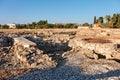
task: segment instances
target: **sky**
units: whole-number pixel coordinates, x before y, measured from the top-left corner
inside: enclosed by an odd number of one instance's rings
[[[93,23],[93,19],[95,15],[98,19],[98,17],[108,15],[113,15],[115,13],[120,13],[120,0],[0,0],[0,24],[15,23],[17,24],[37,22],[41,20],[48,20],[49,23],[78,23],[82,24],[86,22],[91,23]]]

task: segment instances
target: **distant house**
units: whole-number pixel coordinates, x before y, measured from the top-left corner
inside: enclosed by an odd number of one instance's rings
[[[16,24],[5,24],[9,26],[9,28],[15,29],[16,28]]]
[[[78,29],[86,29],[90,28],[90,26],[78,26]]]

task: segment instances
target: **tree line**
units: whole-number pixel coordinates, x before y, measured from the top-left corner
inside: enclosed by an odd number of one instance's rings
[[[16,24],[16,28],[21,29],[25,29],[23,28],[28,29],[37,29],[52,28],[77,28],[79,25],[73,23],[61,24],[62,23],[58,24],[60,23],[54,24],[50,23],[49,24],[47,20],[41,20],[37,22],[33,22],[29,24]],[[94,16],[94,20],[93,24],[98,24],[99,27],[106,28],[120,28],[120,14],[116,13],[118,14],[113,14],[112,16],[108,15],[107,15],[104,17],[101,16],[101,17],[96,18],[96,16]],[[81,26],[87,26],[92,27],[92,24],[90,24],[86,22],[86,23],[81,24]],[[2,25],[2,28],[8,29],[9,27],[9,26],[5,24],[6,25]],[[0,27],[1,29],[1,24]]]
[[[94,24],[98,24],[100,26],[98,27],[109,28],[120,28],[120,14],[113,14],[112,16],[108,15],[107,15],[104,17],[100,17],[97,19],[95,15],[94,17]]]
[[[50,23],[49,24],[47,20],[41,20],[37,22],[33,22],[30,24],[16,24],[16,28],[21,29],[38,29],[51,28],[76,28],[79,26],[77,24],[71,23],[63,24],[59,23],[55,24]],[[2,28],[7,29],[9,28],[9,26],[5,24],[3,26],[2,24]],[[1,27],[1,24],[0,26]]]
[[[56,24],[48,23],[48,21],[46,20],[41,20],[37,22],[33,22],[30,24],[16,24],[18,25],[15,27],[20,28],[35,29],[39,29],[50,28],[77,28],[77,25],[72,23],[64,24]]]

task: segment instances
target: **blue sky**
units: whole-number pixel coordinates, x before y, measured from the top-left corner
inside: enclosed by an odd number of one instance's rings
[[[0,24],[11,23],[30,23],[34,21],[36,22],[40,20],[48,20],[49,23],[57,23],[55,22],[62,23],[70,22],[75,23],[79,23],[81,24],[86,22],[91,23],[93,23],[93,17],[95,16],[99,17],[100,16],[105,16],[107,14],[113,15],[111,14],[116,13],[120,13],[120,0],[0,0]]]

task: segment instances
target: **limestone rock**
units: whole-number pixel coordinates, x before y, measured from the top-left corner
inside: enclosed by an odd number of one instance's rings
[[[77,38],[75,39],[74,39],[69,42],[69,46],[75,49],[75,48],[80,47],[82,47],[84,49],[88,49],[94,51],[95,51],[96,54],[98,54],[102,55],[106,57],[106,59],[119,59],[120,61],[120,58],[116,57],[119,56],[119,52],[115,49],[117,49],[116,46],[117,43],[113,43],[112,41],[104,39],[94,38],[88,38],[80,39],[82,38]]]
[[[25,48],[27,49],[22,48],[22,46],[15,45],[14,47],[15,47],[14,51],[16,55],[17,58],[15,59],[17,59],[21,62],[19,63],[23,63],[20,65],[23,67],[38,68],[45,68],[54,67],[58,64],[56,62],[51,59],[52,58],[47,55],[48,54],[43,54],[43,51],[40,50],[36,48]]]

